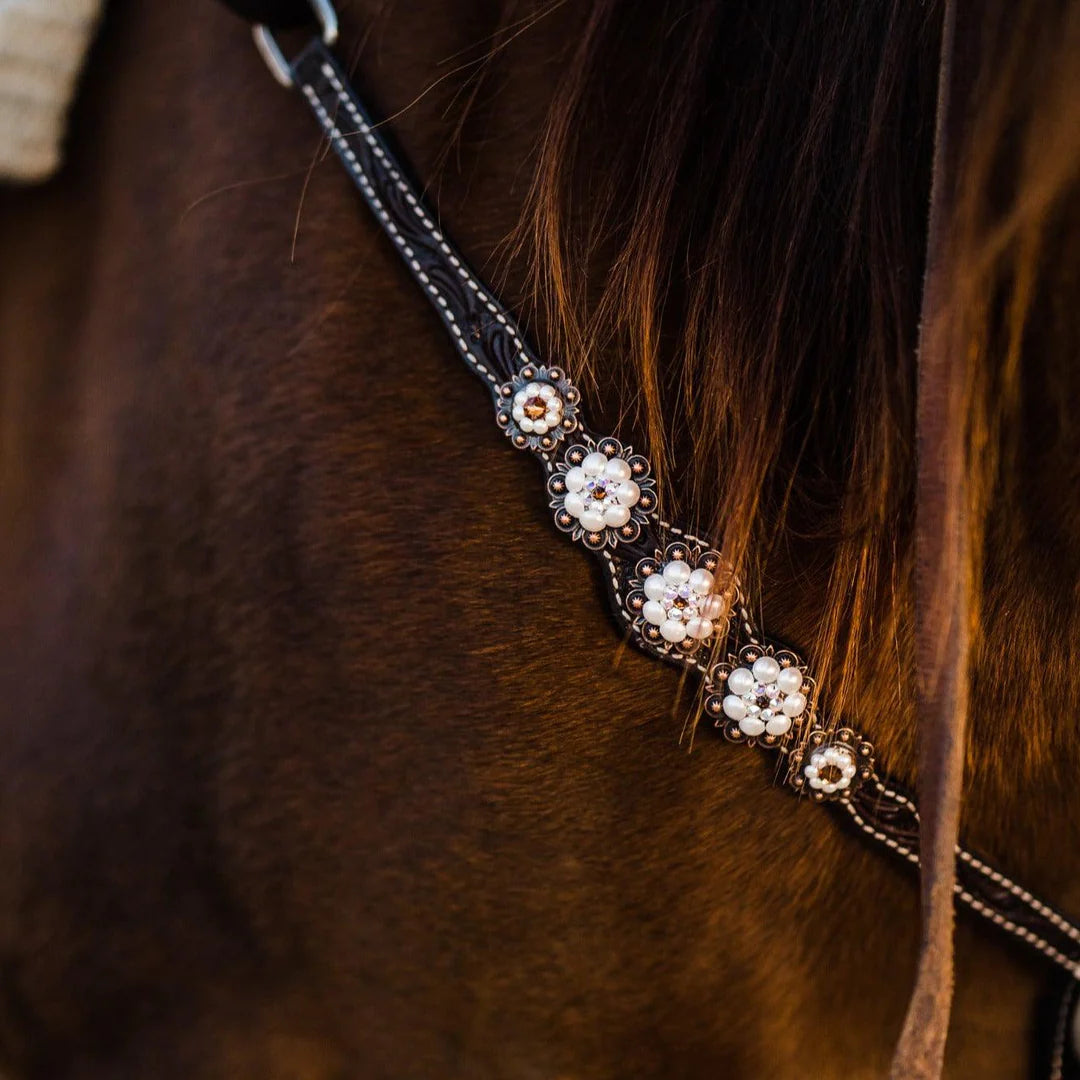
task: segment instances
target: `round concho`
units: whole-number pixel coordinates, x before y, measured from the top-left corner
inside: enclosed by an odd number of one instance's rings
[[[771,646],[748,645],[739,654],[713,666],[707,677],[705,711],[732,742],[749,741],[771,746],[787,740],[808,716],[814,684],[798,656],[789,650],[776,650]]]
[[[580,396],[561,368],[527,364],[509,381],[499,388],[496,409],[497,422],[517,448],[547,452],[553,450],[559,442],[578,427],[577,411]]]
[[[730,570],[717,551],[683,541],[676,541],[637,562],[627,582],[626,607],[633,629],[650,646],[664,652],[695,653],[702,647],[726,636],[730,615],[737,599],[737,590]]]
[[[567,449],[548,481],[548,492],[556,526],[594,551],[637,540],[656,505],[655,486],[648,460],[611,437],[597,443],[595,449],[578,443]]]
[[[799,792],[808,794],[816,801],[848,799],[861,784],[872,777],[874,772],[873,746],[847,727],[831,731],[823,727],[816,726],[808,732],[802,745],[789,754],[788,782]]]

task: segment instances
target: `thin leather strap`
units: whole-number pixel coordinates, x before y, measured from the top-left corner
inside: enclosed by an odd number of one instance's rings
[[[221,0],[225,5],[246,22],[284,29],[304,26],[312,22],[312,9],[308,0]]]
[[[971,582],[966,454],[967,433],[958,409],[963,400],[968,357],[955,349],[948,330],[954,316],[948,305],[947,239],[956,117],[951,106],[956,13],[954,0],[946,0],[943,11],[932,178],[918,348],[916,437],[917,465],[915,543],[916,705],[919,745],[919,793],[924,812],[920,823],[922,916],[922,940],[916,982],[892,1066],[895,1080],[935,1080],[942,1073],[953,991],[954,909],[950,895],[957,886],[954,852],[959,830],[969,683]]]

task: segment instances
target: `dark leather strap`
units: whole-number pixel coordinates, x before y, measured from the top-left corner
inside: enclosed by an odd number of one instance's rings
[[[307,0],[221,0],[225,5],[241,18],[250,23],[261,23],[273,28],[285,29],[299,27],[309,24],[313,21],[313,11]]]
[[[391,239],[412,278],[431,303],[465,363],[493,395],[528,359],[540,365],[509,314],[493,297],[437,225],[437,214],[422,201],[417,188],[358,97],[349,88],[349,82],[331,53],[320,41],[312,41],[292,63],[295,83],[308,100],[346,168],[382,228]]]
[[[518,326],[439,228],[437,216],[424,204],[418,189],[389,146],[383,129],[377,127],[327,47],[314,39],[293,62],[294,79],[372,212],[447,330],[456,351],[498,402],[499,388],[526,364],[541,364]],[[1080,977],[1080,927],[979,857],[958,846],[956,900],[1076,979]],[[896,783],[876,773],[847,801],[828,804],[837,816],[860,834],[917,868],[919,819],[915,800]],[[609,570],[609,590],[617,600],[629,565],[644,551],[651,555],[667,538],[686,535],[652,516],[644,534],[629,550],[601,551]],[[704,668],[653,648],[638,636],[632,636],[635,645],[652,655],[704,673]],[[535,454],[551,474],[553,455]],[[742,632],[754,634],[748,615]]]

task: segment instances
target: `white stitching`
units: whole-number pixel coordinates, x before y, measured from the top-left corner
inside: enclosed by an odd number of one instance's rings
[[[1071,959],[1034,931],[1021,926],[989,907],[957,882],[953,890],[960,901],[991,922],[1039,951],[1076,977],[1080,978],[1080,962]],[[867,822],[859,811],[849,800],[841,804],[862,831],[898,854],[915,866],[919,866],[919,856],[914,852]],[[889,790],[878,781],[874,784],[883,795]],[[892,793],[888,793],[909,806],[910,801]],[[978,862],[972,855],[970,861]]]
[[[1012,895],[1046,919],[1074,942],[1080,943],[1080,930],[1047,905],[1008,878],[999,871],[995,870],[958,845],[956,849],[957,857],[994,883],[1003,887]]]
[[[382,161],[395,184],[410,205],[428,233],[444,254],[451,257],[452,264],[462,279],[497,318],[499,322],[507,327],[516,349],[520,355],[527,355],[527,351],[517,328],[506,320],[461,259],[456,258],[440,232],[424,211],[423,207],[372,133],[369,125],[360,112],[347,89],[343,85],[330,65],[324,63],[321,68],[322,73],[334,89],[340,102],[345,108],[375,155]]]
[[[412,248],[389,219],[387,212],[351,146],[323,105],[317,94],[308,83],[301,87],[328,135],[340,149],[349,170],[353,175],[366,198],[372,203],[380,217],[386,218],[387,229],[393,240],[405,251],[410,266],[418,261]],[[498,387],[501,383],[470,349],[444,297],[426,275],[420,274],[420,279],[427,290],[437,302],[444,317],[449,323],[468,362],[493,386]],[[368,125],[363,123],[365,137],[382,158],[382,153],[370,132]],[[339,94],[346,105],[351,104],[344,92],[339,90]],[[324,72],[333,70],[324,66]]]

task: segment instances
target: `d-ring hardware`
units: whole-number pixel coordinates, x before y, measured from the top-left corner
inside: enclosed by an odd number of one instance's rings
[[[287,88],[294,87],[294,82],[291,65],[286,59],[272,32],[268,26],[260,23],[251,28],[255,46],[278,83]],[[337,13],[330,0],[309,0],[317,21],[321,29],[322,42],[329,47],[335,45],[339,35],[339,25]]]

